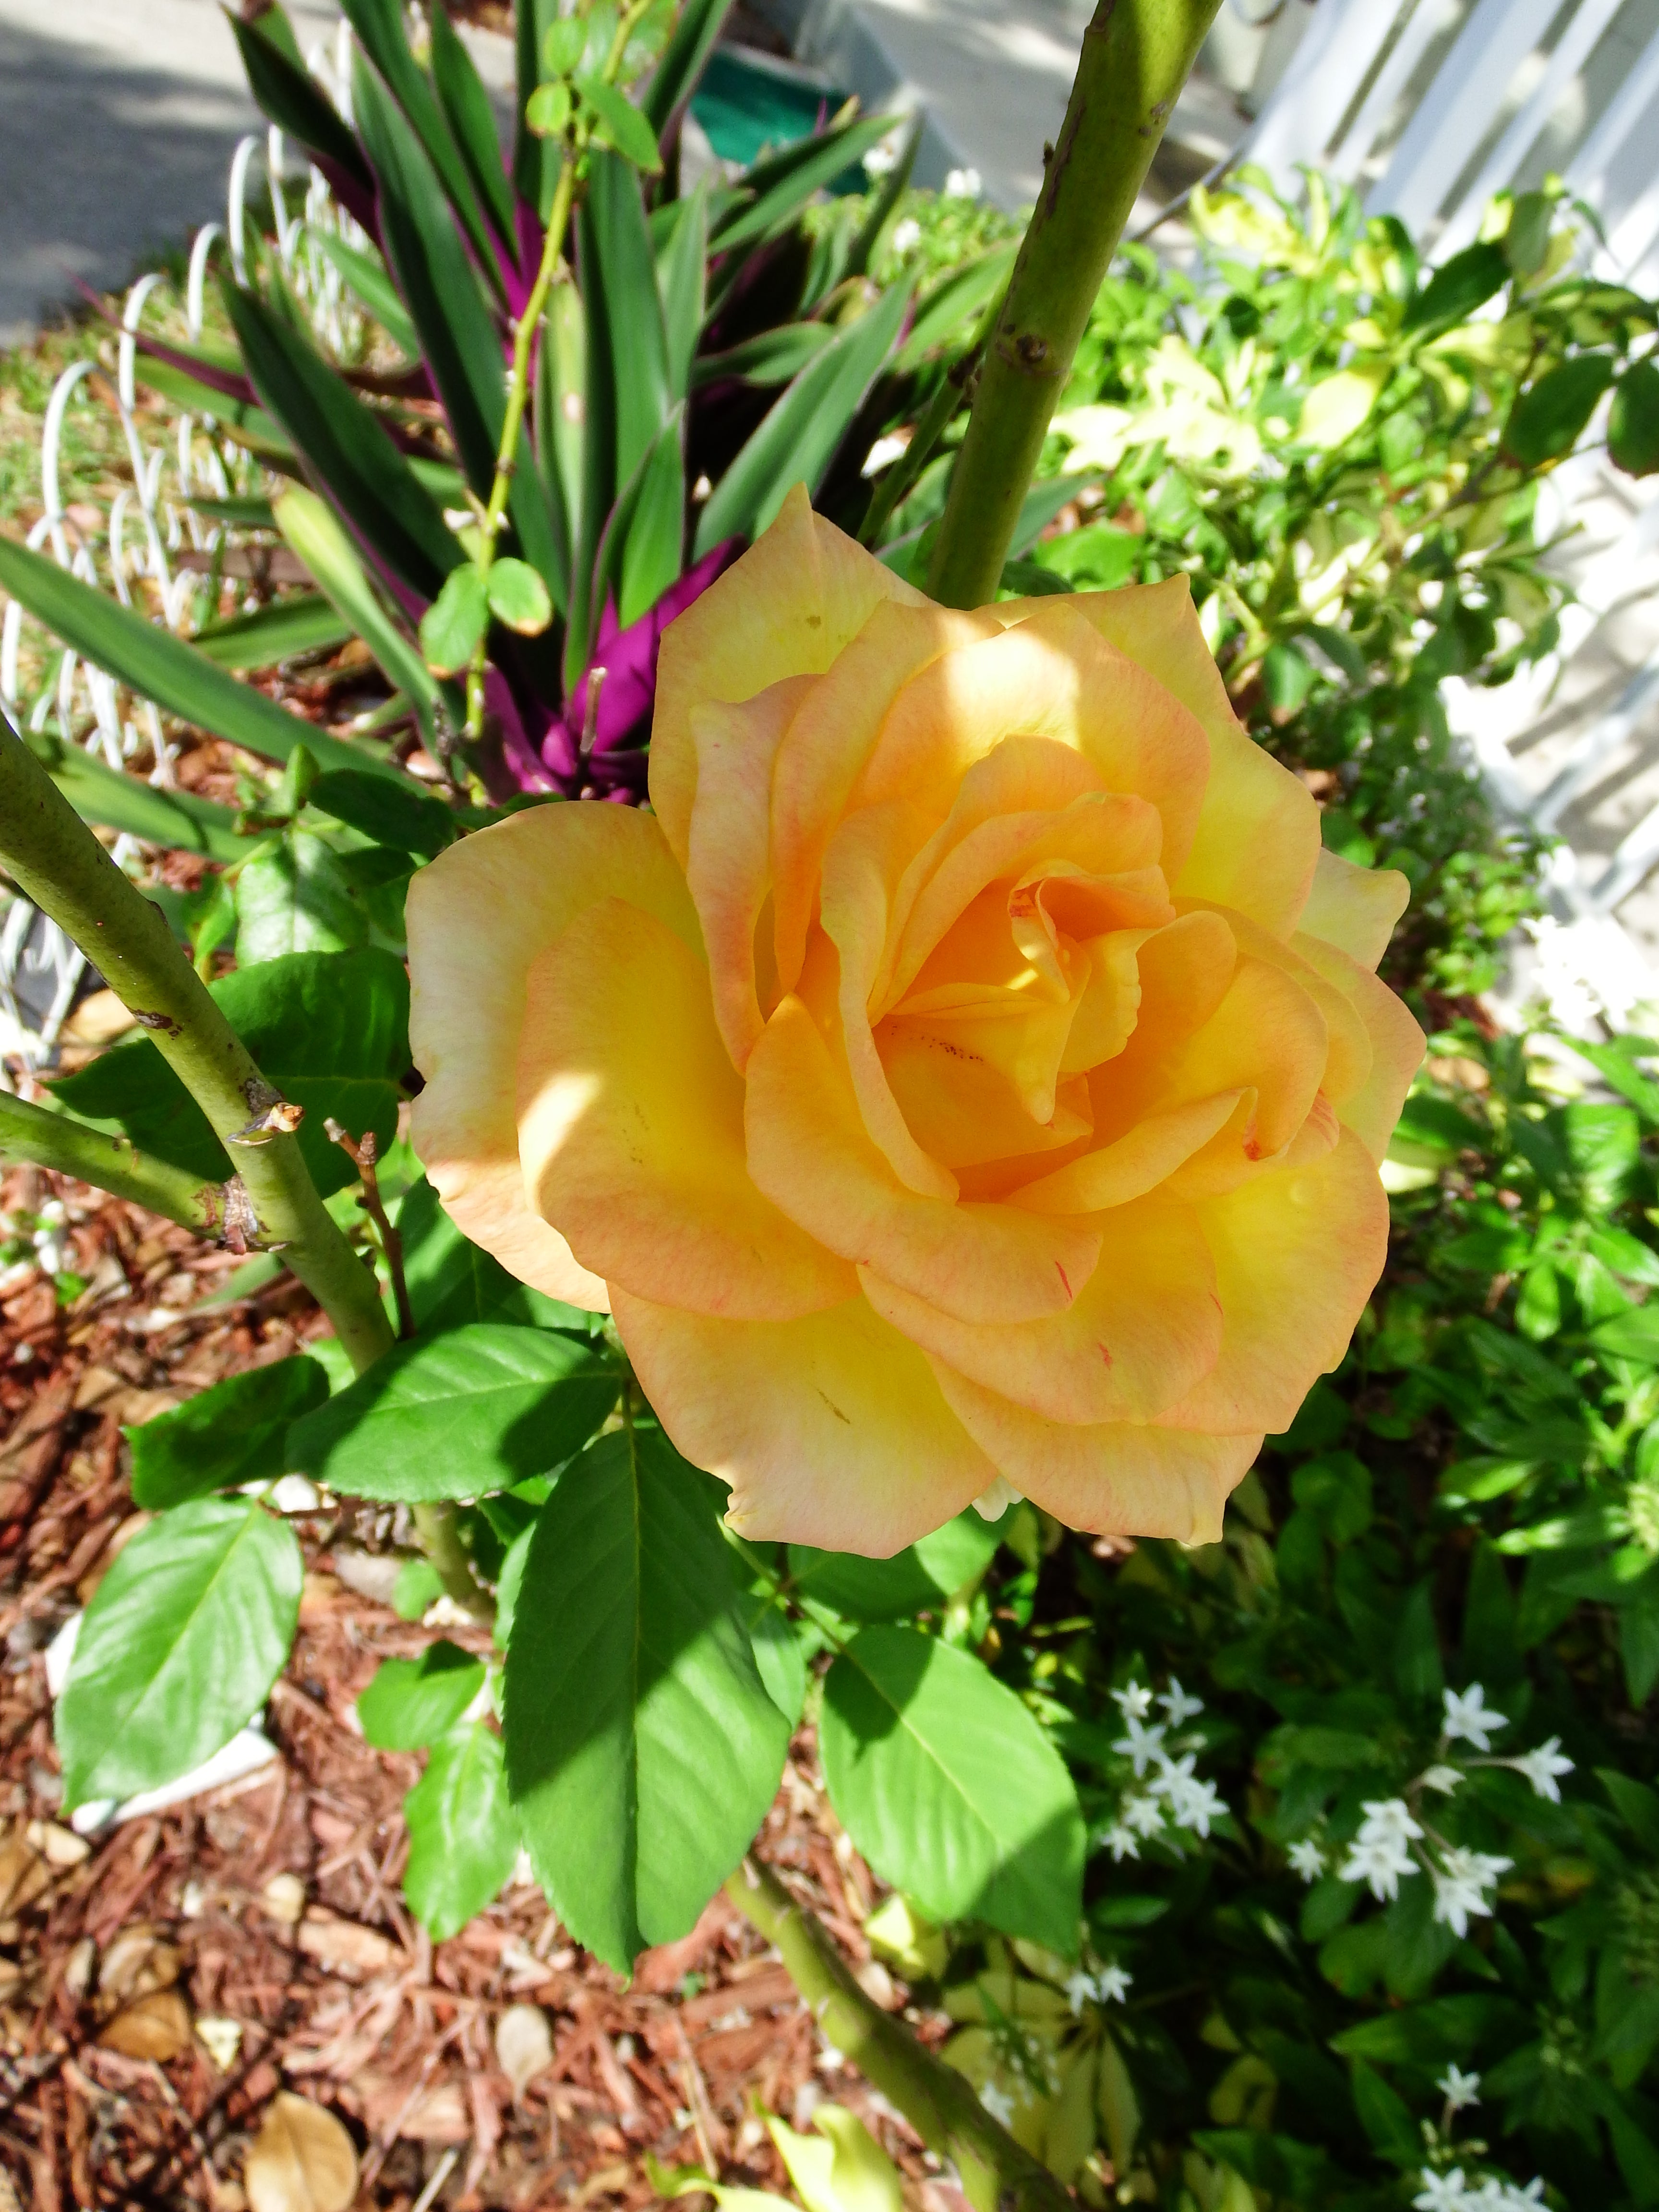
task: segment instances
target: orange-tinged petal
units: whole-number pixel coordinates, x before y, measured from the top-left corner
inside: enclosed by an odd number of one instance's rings
[[[1274,1170],[1199,1206],[1199,1215],[1212,1255],[1224,1322],[1221,1351],[1212,1371],[1162,1418],[1170,1425],[1216,1435],[1256,1428],[1275,1434],[1287,1429],[1316,1377],[1338,1365],[1383,1265],[1387,1249],[1389,1210],[1375,1166],[1358,1136],[1345,1129],[1334,1147],[1311,1164]]]
[[[1248,1472],[1263,1443],[1263,1434],[1217,1437],[1181,1433],[1162,1426],[1122,1422],[1072,1426],[1044,1419],[934,1362],[945,1402],[1014,1488],[1069,1527],[1107,1534],[1168,1538],[1192,1546],[1220,1540],[1225,1498]]]
[[[1297,922],[1299,930],[1335,946],[1369,970],[1376,969],[1410,899],[1409,880],[1397,871],[1364,869],[1322,848],[1308,898]]]
[[[809,678],[787,678],[739,705],[714,703],[694,708],[690,716],[697,762],[697,781],[689,834],[686,880],[698,910],[709,968],[716,1018],[735,1066],[741,1070],[764,1022],[757,988],[756,927],[771,884],[770,806],[774,763],[790,722],[812,684]]]
[[[714,701],[741,702],[789,676],[823,674],[884,600],[923,605],[922,596],[831,524],[813,514],[804,485],[795,486],[761,539],[665,630],[660,646],[649,769],[650,796],[674,853],[685,862],[697,770],[690,716],[695,707]]]
[[[1183,574],[1156,585],[1074,595],[1063,603],[1156,679],[1200,721],[1209,741],[1212,764],[1202,810],[1184,866],[1170,863],[1176,895],[1206,898],[1249,915],[1282,938],[1290,934],[1306,900],[1320,849],[1317,806],[1304,785],[1251,740],[1237,721],[1191,603],[1189,582]]]
[[[518,1074],[520,1147],[526,1191],[592,1272],[663,1302],[714,1315],[781,1320],[835,1304],[856,1288],[848,1267],[775,1209],[750,1181],[744,1154],[743,1090],[714,1025],[707,969],[680,938],[642,910],[611,899],[586,908],[532,967]]]
[[[463,1231],[520,1278],[551,1296],[601,1312],[609,1304],[604,1282],[574,1260],[564,1237],[531,1209],[524,1191],[514,1107],[516,1068],[530,964],[587,904],[618,895],[653,914],[692,947],[699,945],[697,921],[680,872],[654,819],[632,808],[589,804],[550,805],[528,810],[455,844],[414,878],[408,896],[411,1049],[426,1084],[413,1109],[412,1143],[446,1208]]]
[[[1214,1364],[1221,1342],[1222,1320],[1207,1245],[1192,1208],[1152,1198],[1101,1216],[1102,1255],[1092,1276],[1066,1313],[1047,1320],[994,1328],[962,1322],[890,1285],[869,1268],[859,1271],[866,1296],[876,1310],[937,1359],[989,1389],[1049,1419],[1073,1424],[1149,1419],[1186,1394]]]
[[[803,1002],[793,996],[780,1005],[749,1062],[745,1115],[750,1171],[758,1187],[814,1238],[846,1258],[872,1267],[887,1279],[962,1319],[991,1324],[1027,1320],[1064,1310],[1090,1278],[1100,1250],[1099,1233],[1085,1224],[990,1204],[957,1202],[921,1196],[901,1185],[860,1121],[847,1082]]]
[[[617,1290],[615,1319],[635,1372],[669,1437],[684,1456],[731,1486],[727,1521],[739,1534],[757,1540],[786,1540],[885,1558],[953,1517],[994,1482],[997,1472],[950,1412],[922,1355],[860,1298],[800,1319],[774,1323],[719,1320],[650,1304]]]
[[[1231,1122],[1243,1094],[1233,1090],[1144,1117],[1120,1139],[1010,1193],[1007,1203],[1048,1213],[1091,1213],[1125,1205],[1160,1186]]]
[[[1329,986],[1346,997],[1366,1030],[1372,1050],[1364,1082],[1348,1094],[1333,1097],[1340,1121],[1358,1135],[1374,1160],[1380,1164],[1426,1048],[1422,1031],[1406,1005],[1359,961],[1324,939],[1299,932],[1291,940],[1291,949],[1318,969]]]
[[[1285,943],[1249,918],[1230,908],[1222,912],[1240,951],[1278,968],[1310,996],[1326,1022],[1328,1054],[1320,1086],[1334,1105],[1364,1088],[1371,1073],[1373,1048],[1370,1032],[1355,1003],[1353,994],[1327,975],[1325,964],[1298,936]]]
[[[952,792],[971,765],[1009,738],[1045,738],[1079,752],[1097,770],[1105,790],[1146,799],[1162,817],[1164,866],[1172,877],[1184,862],[1204,799],[1208,752],[1204,732],[1182,704],[1102,637],[1066,601],[1051,600],[1021,626],[933,661],[895,699],[854,797],[858,804]]]
[[[795,988],[805,956],[806,936],[817,904],[823,854],[895,696],[914,674],[947,651],[995,633],[997,625],[988,614],[960,612],[925,603],[890,600],[878,605],[863,628],[813,687],[793,720],[778,757],[773,782],[773,853],[776,959],[781,991]]]

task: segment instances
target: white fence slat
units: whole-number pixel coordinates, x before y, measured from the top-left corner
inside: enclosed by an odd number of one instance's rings
[[[1388,36],[1399,9],[1375,0],[1322,0],[1277,88],[1258,118],[1243,149],[1249,159],[1262,167],[1282,189],[1294,187],[1296,167],[1304,162],[1320,165],[1325,147],[1359,88]]]
[[[1456,18],[1457,0],[1419,0],[1402,27],[1347,131],[1333,152],[1332,171],[1347,183],[1355,179],[1434,38]]]
[[[1403,133],[1382,179],[1366,201],[1369,212],[1395,214],[1413,234],[1425,231],[1500,108],[1519,62],[1533,50],[1559,9],[1560,0],[1479,0]]]

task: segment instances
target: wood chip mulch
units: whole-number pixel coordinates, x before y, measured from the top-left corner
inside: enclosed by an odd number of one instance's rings
[[[296,1521],[309,1564],[296,1648],[264,1717],[279,1759],[213,1794],[81,1839],[60,1820],[46,1649],[136,1528],[122,1430],[231,1372],[288,1355],[320,1329],[320,1316],[291,1280],[236,1305],[206,1304],[233,1263],[167,1224],[69,1181],[21,1169],[0,1181],[0,1213],[64,1202],[64,1261],[88,1286],[68,1306],[33,1265],[0,1275],[0,2209],[179,2207],[246,2212],[242,2155],[279,2088],[337,2114],[354,2138],[362,2208],[642,2206],[654,2198],[643,2160],[711,2165],[728,2182],[782,2191],[787,2177],[757,2111],[805,2121],[826,2094],[858,2110],[900,2166],[915,2212],[967,2212],[907,2125],[820,2042],[775,1954],[718,1897],[685,1940],[645,1955],[631,1986],[572,1945],[533,1883],[516,1884],[457,1938],[434,1946],[406,1911],[398,1882],[407,1845],[400,1805],[419,1763],[364,1744],[351,1705],[382,1658],[417,1652],[435,1632],[403,1620],[373,1594],[390,1523],[331,1508]],[[761,1840],[764,1855],[820,1913],[878,2002],[908,2005],[860,1934],[878,1888],[834,1820],[804,1730]],[[495,2029],[510,2006],[544,2010],[552,2060],[516,2094],[495,2056]],[[931,2042],[949,2023],[910,2014]]]

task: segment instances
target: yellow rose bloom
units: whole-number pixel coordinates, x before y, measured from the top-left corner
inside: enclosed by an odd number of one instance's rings
[[[526,1282],[613,1318],[641,1383],[676,1447],[731,1486],[730,1522],[746,1535],[885,1556],[1006,1484],[1078,1528],[1213,1541],[1227,1493],[1346,1347],[1383,1261],[1389,1215],[1376,1169],[1424,1046],[1413,1018],[1373,973],[1408,892],[1401,875],[1362,871],[1322,850],[1314,799],[1239,726],[1193,611],[1187,580],[953,611],[934,605],[818,516],[797,490],[769,531],[664,635],[650,759],[651,812],[590,802],[528,810],[457,844],[416,878],[408,903],[418,1154],[456,1224]]]

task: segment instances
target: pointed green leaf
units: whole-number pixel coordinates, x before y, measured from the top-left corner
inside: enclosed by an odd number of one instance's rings
[[[483,573],[471,563],[451,572],[439,596],[422,617],[420,628],[420,646],[429,666],[441,675],[453,676],[467,669],[483,635],[489,616],[488,586]]]
[[[394,690],[403,690],[423,714],[422,728],[432,738],[430,711],[439,697],[438,689],[419,653],[378,596],[347,532],[325,502],[302,487],[294,486],[273,501],[273,512],[280,532],[323,589],[331,605],[368,646]]]
[[[1613,361],[1605,354],[1581,354],[1562,362],[1516,397],[1504,435],[1504,452],[1523,467],[1534,467],[1567,454],[1584,429],[1596,405],[1613,379]]]
[[[775,1792],[789,1736],[788,1723],[763,1688],[741,1620],[712,1485],[676,1455],[659,1431],[638,1428],[606,1437],[558,1476],[532,1537],[505,1672],[505,1728],[510,1786],[537,1875],[571,1935],[622,1972],[642,1948],[683,1936],[750,1843]]]
[[[1507,284],[1511,272],[1502,243],[1485,240],[1459,252],[1435,270],[1408,307],[1402,327],[1408,332],[1437,325],[1464,322]]]
[[[656,255],[656,270],[665,329],[668,393],[672,401],[684,400],[690,388],[692,367],[706,313],[708,181],[704,179],[688,198],[678,204],[672,231]]]
[[[171,1781],[214,1756],[257,1712],[288,1655],[297,1620],[304,1561],[293,1533],[251,1499],[197,1499],[160,1516],[125,1545],[103,1579],[83,1618],[54,1724],[63,1763],[65,1810],[100,1797],[125,1797]]]
[[[362,250],[346,243],[336,232],[317,224],[307,227],[307,240],[330,261],[360,302],[407,358],[418,358],[420,351],[418,335],[380,258],[373,249]]]
[[[816,493],[868,392],[889,356],[909,304],[909,288],[897,286],[863,316],[837,335],[787,388],[732,463],[703,508],[696,532],[695,553],[699,558],[727,537],[737,533],[754,539],[772,521],[793,485],[800,481]]]
[[[552,1470],[580,1449],[615,1405],[618,1386],[617,1370],[575,1340],[550,1331],[475,1322],[432,1338],[398,1346],[364,1376],[290,1430],[288,1448],[295,1467],[351,1495],[413,1501],[474,1497]]]
[[[220,668],[237,672],[267,669],[295,655],[336,649],[348,641],[354,631],[320,592],[299,592],[284,595],[252,611],[214,621],[198,630],[191,641],[194,650]],[[264,526],[276,528],[274,512]]]
[[[199,853],[222,862],[239,860],[247,854],[247,841],[236,834],[233,811],[185,792],[164,790],[116,770],[84,748],[46,732],[28,733],[27,740],[84,821],[125,832],[155,844]]]
[[[373,179],[355,136],[298,59],[267,27],[270,18],[252,20],[231,8],[226,11],[254,100],[266,117],[300,146],[345,171],[368,196],[373,194]]]
[[[686,0],[678,14],[670,36],[642,97],[642,110],[654,134],[660,138],[678,110],[688,101],[720,35],[732,0]]]
[[[562,1330],[585,1340],[599,1333],[599,1317],[557,1301],[516,1279],[492,1256],[465,1237],[441,1206],[430,1182],[423,1176],[403,1195],[395,1218],[404,1249],[405,1281],[416,1327],[427,1337],[471,1322],[491,1321]]]
[[[295,745],[304,740],[321,763],[336,768],[374,766],[376,757],[316,730],[218,668],[168,632],[59,568],[55,561],[0,537],[0,585],[47,628],[84,658],[172,714],[268,758],[285,762]]]
[[[406,1751],[428,1747],[454,1728],[474,1701],[486,1678],[484,1663],[446,1638],[439,1638],[416,1658],[384,1660],[356,1704],[365,1741],[380,1750]]]
[[[281,1475],[287,1470],[286,1433],[290,1423],[328,1399],[327,1374],[315,1359],[299,1355],[236,1375],[200,1393],[173,1410],[125,1432],[132,1454],[132,1492],[135,1503],[148,1510],[161,1510],[219,1489]]]
[[[630,164],[650,175],[659,173],[663,165],[656,135],[648,121],[622,90],[596,75],[584,74],[575,80],[584,102],[594,116],[593,132],[598,143],[611,147]]]
[[[1608,453],[1615,466],[1632,477],[1642,477],[1659,471],[1659,369],[1650,356],[1626,368],[1615,390],[1608,420]]]
[[[235,887],[238,959],[242,968],[295,954],[343,952],[368,945],[370,927],[368,913],[337,853],[324,839],[310,832],[292,830],[249,860],[238,872]]]
[[[526,563],[509,557],[495,561],[489,573],[487,588],[489,609],[497,620],[520,635],[535,635],[546,629],[552,621],[553,606],[540,577]]]
[[[1023,1703],[970,1655],[908,1628],[886,1626],[862,1630],[827,1677],[819,1741],[825,1777],[837,1814],[875,1870],[939,1920],[975,1918],[1072,1957],[1078,1947],[1085,1834],[1074,1786],[1063,1762]]]
[[[404,1814],[410,1835],[410,1851],[403,1878],[404,1893],[412,1911],[435,1942],[447,1941],[490,1905],[511,1877],[520,1848],[519,1826],[508,1797],[501,1739],[481,1721],[455,1732],[434,1747],[423,1778],[404,1801]]]
[[[374,411],[362,404],[312,344],[253,294],[227,286],[225,302],[256,389],[303,455],[331,502],[401,580],[426,598],[436,597],[445,576],[465,558],[445,523],[440,505],[423,487]]]
[[[429,15],[431,77],[445,118],[473,188],[498,238],[517,256],[514,196],[503,162],[492,101],[468,51],[446,9],[441,8]]]
[[[353,771],[331,773],[320,777],[309,793],[308,804],[384,846],[432,859],[461,833],[453,817],[441,801],[419,789],[412,781],[400,786],[386,778]]]
[[[997,1528],[970,1508],[927,1537],[888,1559],[875,1559],[796,1545],[789,1547],[790,1571],[802,1594],[847,1618],[862,1621],[891,1620],[944,1604],[957,1591],[980,1577],[995,1553],[1000,1539]]]
[[[714,227],[711,242],[721,253],[754,243],[786,227],[818,190],[827,185],[892,132],[896,119],[890,116],[875,116],[842,124],[815,137],[805,138],[765,161],[755,165],[741,181],[750,197]]]
[[[896,361],[900,372],[908,374],[919,368],[928,353],[961,332],[963,325],[980,315],[1006,287],[1018,249],[1018,240],[1010,240],[946,274],[921,293],[913,323]]]
[[[690,383],[695,390],[731,377],[759,386],[786,384],[814,360],[836,335],[828,323],[809,321],[779,325],[719,354],[705,354],[697,358],[690,371]]]

